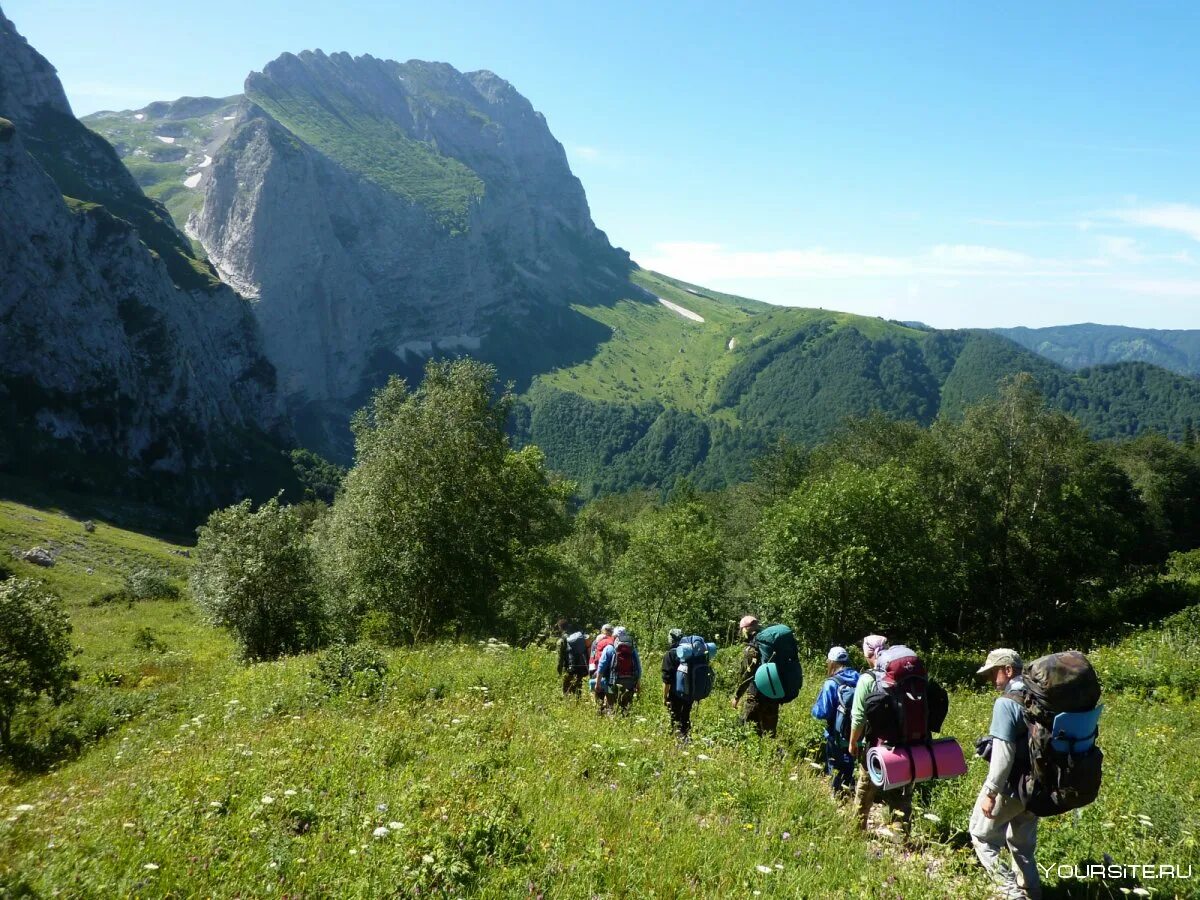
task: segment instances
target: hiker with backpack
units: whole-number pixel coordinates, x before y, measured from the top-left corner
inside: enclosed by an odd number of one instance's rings
[[[827,677],[811,710],[812,716],[825,724],[825,738],[826,774],[832,776],[832,792],[837,799],[853,789],[855,757],[850,753],[850,743],[853,700],[860,673],[851,668],[848,651],[844,647],[834,646],[827,654]]]
[[[639,691],[642,672],[640,659],[632,638],[623,626],[615,626],[613,633],[613,640],[603,649],[597,665],[596,692],[601,701],[602,712],[611,711],[615,706],[619,711],[626,712]]]
[[[1101,789],[1103,754],[1097,744],[1101,689],[1095,670],[1083,652],[1069,651],[1043,656],[1024,668],[1014,650],[1000,649],[991,652],[978,674],[990,678],[1003,695],[995,701],[989,734],[978,742],[977,753],[989,762],[989,773],[972,813],[969,829],[977,857],[992,876],[1001,882],[1007,897],[1040,898],[1039,871],[1035,861],[1038,819],[1070,812],[1094,802]],[[1016,867],[1015,874],[1003,864],[999,855],[1007,845]]]
[[[558,623],[560,634],[557,644],[557,671],[562,679],[562,691],[564,697],[574,696],[578,697],[582,696],[583,683],[588,671],[588,643],[586,634],[576,629],[573,624],[561,618]]]
[[[600,712],[605,711],[601,693],[598,684],[599,680],[596,673],[600,657],[606,647],[612,644],[614,627],[611,623],[604,623],[591,647],[588,664],[589,690],[600,704]]]
[[[757,618],[747,614],[739,622],[739,629],[746,643],[741,660],[737,686],[732,704],[734,709],[741,707],[740,717],[743,724],[753,724],[758,734],[776,736],[778,723],[779,703],[775,700],[760,695],[755,683],[755,676],[763,660],[755,639],[761,627]]]
[[[732,704],[736,710],[743,699],[741,718],[743,724],[753,723],[759,735],[776,736],[780,706],[794,700],[798,695],[803,683],[803,671],[799,662],[798,648],[793,634],[788,626],[777,624],[763,629],[755,616],[747,615],[740,620],[739,627],[746,641],[741,662],[737,688]]]
[[[684,636],[681,629],[673,628],[669,633],[669,647],[662,661],[662,675],[664,686],[664,699],[673,727],[680,739],[686,741],[690,731],[690,716],[694,704],[708,697],[712,690],[713,680],[711,661],[717,650],[716,644],[705,642],[700,635]]]
[[[850,750],[860,764],[855,790],[855,804],[858,826],[861,831],[867,831],[870,809],[876,802],[882,800],[888,807],[893,817],[900,816],[905,834],[911,831],[912,803],[911,787],[882,792],[872,783],[865,765],[867,729],[865,706],[867,698],[874,690],[880,673],[875,669],[880,657],[888,647],[887,638],[881,635],[870,635],[863,639],[862,650],[868,665],[858,678],[852,704],[851,719]]]
[[[991,651],[976,675],[990,679],[1001,695],[994,702],[988,738],[986,742],[989,770],[971,815],[969,831],[977,857],[992,878],[1000,885],[1004,897],[1037,899],[1041,893],[1039,873],[1035,860],[1038,818],[1026,810],[1017,793],[1014,775],[1028,766],[1028,728],[1025,722],[1023,696],[1026,688],[1022,679],[1023,662],[1015,650],[1002,648]],[[1009,868],[1000,857],[1005,846],[1010,852],[1016,872]]]

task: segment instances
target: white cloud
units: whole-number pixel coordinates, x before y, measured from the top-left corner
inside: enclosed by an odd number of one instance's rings
[[[1187,299],[1200,298],[1200,280],[1141,279],[1119,281],[1115,284],[1117,288],[1131,293],[1164,298],[1178,298]]]
[[[950,264],[979,265],[1003,265],[1008,266],[1021,265],[1031,262],[1031,257],[1025,254],[1000,248],[976,245],[954,244],[939,244],[932,248],[929,255],[933,260]]]
[[[1200,241],[1200,207],[1182,203],[1167,203],[1116,211],[1112,214],[1116,219],[1136,226],[1160,229],[1181,233],[1196,241]]]

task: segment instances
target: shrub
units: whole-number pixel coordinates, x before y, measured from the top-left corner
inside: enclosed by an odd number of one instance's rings
[[[142,568],[124,576],[124,593],[129,600],[136,601],[159,599],[176,600],[180,595],[180,589],[165,573],[146,568]]]
[[[198,531],[197,560],[190,579],[191,593],[213,623],[231,630],[248,659],[267,659],[319,646],[324,636],[324,616],[315,585],[315,564],[302,522],[295,512],[274,498],[254,511],[249,500],[213,513]]]
[[[367,643],[357,643],[353,644],[339,643],[322,652],[318,657],[317,666],[311,677],[328,695],[347,693],[356,696],[375,699],[381,694],[388,669],[386,660],[379,650]]]
[[[69,696],[72,683],[78,678],[78,671],[69,663],[75,651],[69,639],[71,628],[58,596],[31,579],[10,579],[0,583],[0,746],[9,747],[12,720],[19,706],[30,703],[44,694],[54,703],[60,703]]]
[[[138,631],[133,638],[132,645],[134,649],[159,653],[163,653],[167,651],[167,646],[162,640],[158,638],[153,629],[143,625]]]

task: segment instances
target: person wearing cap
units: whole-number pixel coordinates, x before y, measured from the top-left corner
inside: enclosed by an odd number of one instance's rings
[[[675,690],[676,675],[680,662],[676,650],[683,634],[680,628],[671,628],[668,637],[669,646],[662,660],[663,697],[673,728],[681,740],[686,740],[690,731],[690,719],[693,703],[691,696],[678,694]]]
[[[866,725],[865,706],[866,698],[875,687],[878,674],[875,667],[881,654],[888,648],[887,638],[881,635],[873,634],[863,639],[862,650],[868,665],[857,681],[852,707],[851,722],[850,752],[856,756],[859,763],[855,792],[855,805],[858,827],[864,831],[868,828],[871,807],[878,801],[882,800],[889,810],[893,818],[900,817],[902,829],[905,835],[911,834],[912,804],[912,787],[899,788],[883,792],[871,781],[865,764],[865,755],[868,748],[865,739]]]
[[[975,852],[982,865],[998,884],[1004,897],[1037,900],[1041,895],[1039,871],[1035,860],[1038,817],[1027,811],[1017,795],[1016,782],[1023,768],[1028,768],[1028,734],[1022,699],[1025,689],[1022,679],[1023,663],[1018,653],[1012,649],[1001,648],[991,651],[977,675],[990,681],[1002,695],[995,700],[988,736],[982,743],[982,752],[989,761],[989,770],[970,818],[969,831]],[[1015,866],[1011,869],[1001,858],[1006,846]]]
[[[641,663],[634,643],[626,628],[616,625],[613,630],[613,640],[603,649],[597,665],[596,692],[601,699],[603,712],[610,711],[614,705],[622,712],[627,711],[635,696],[640,691]]]
[[[848,651],[844,647],[834,646],[827,654],[827,677],[811,710],[812,716],[825,724],[826,754],[826,774],[832,776],[832,790],[835,797],[841,797],[853,788],[855,758],[849,751],[849,745],[838,731],[837,722],[839,708],[844,706],[843,715],[850,716],[852,708],[852,699],[859,677],[858,672],[851,668]],[[841,700],[849,694],[850,704],[844,704]]]
[[[741,704],[741,721],[745,724],[752,723],[760,736],[767,734],[774,737],[777,731],[780,704],[775,700],[760,695],[754,683],[754,676],[762,661],[755,638],[761,628],[759,621],[753,615],[746,615],[739,621],[739,628],[746,643],[741,662],[736,690],[732,705],[737,710]]]

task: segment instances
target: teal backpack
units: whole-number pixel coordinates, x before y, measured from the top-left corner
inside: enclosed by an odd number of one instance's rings
[[[754,639],[760,655],[760,664],[754,676],[755,686],[759,694],[782,704],[796,699],[803,685],[803,672],[799,660],[797,643],[791,629],[784,625],[774,625],[760,631]]]

